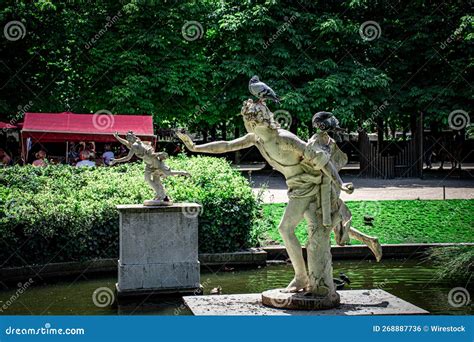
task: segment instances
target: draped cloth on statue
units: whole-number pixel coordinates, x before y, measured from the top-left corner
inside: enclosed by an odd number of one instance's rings
[[[347,156],[338,147],[333,139],[321,133],[315,135],[310,139],[304,152],[304,159],[301,164],[304,171],[305,172],[287,179],[288,193],[288,198],[298,198],[311,196],[315,197],[317,210],[321,209],[323,225],[332,226],[334,230],[336,241],[338,245],[345,245],[349,240],[349,230],[351,225],[352,217],[350,210],[343,201],[339,199],[340,192],[339,188],[332,184],[329,178],[320,171],[330,160],[338,171],[347,163]],[[325,140],[326,144],[322,143]]]
[[[319,195],[320,189],[320,185],[322,181],[322,175],[320,171],[319,174],[315,174],[314,170],[311,170],[313,174],[309,173],[302,173],[289,178],[285,181],[288,187],[288,198],[299,198],[312,196]]]

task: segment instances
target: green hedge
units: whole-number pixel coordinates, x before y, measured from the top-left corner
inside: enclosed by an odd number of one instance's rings
[[[89,169],[66,166],[49,166],[44,168],[22,167],[1,169],[0,185],[0,267],[112,257],[118,256],[118,213],[114,205],[121,204],[140,203],[152,197],[152,192],[143,180],[143,163],[134,163],[108,168]],[[165,185],[174,201],[194,201],[204,205],[199,220],[199,252],[217,252],[234,251],[256,244],[252,235],[252,226],[259,208],[259,202],[253,195],[248,182],[223,159],[207,157],[191,157],[180,156],[167,161],[172,168],[188,170],[192,177],[170,177],[165,180]]]

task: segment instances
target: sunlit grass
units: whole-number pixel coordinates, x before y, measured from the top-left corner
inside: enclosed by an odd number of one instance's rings
[[[381,243],[413,243],[474,242],[474,200],[400,200],[398,201],[358,201],[346,202],[353,215],[352,226],[370,235],[379,237]],[[268,242],[282,242],[278,229],[278,225],[282,216],[286,204],[265,204],[263,209],[264,213],[263,227],[264,235],[263,239]],[[297,228],[296,233],[301,242],[305,244],[307,237],[306,222],[302,221]],[[363,218],[366,214],[374,217],[373,226],[365,225]],[[351,243],[357,244],[358,242],[352,239]]]

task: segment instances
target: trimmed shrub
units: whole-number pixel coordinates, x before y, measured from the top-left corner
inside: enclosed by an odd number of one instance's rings
[[[152,198],[153,192],[143,180],[143,163],[131,163],[109,168],[78,168],[62,165],[35,168],[31,166],[1,169],[0,183],[0,267],[114,257],[118,257],[118,214],[115,205],[141,203],[146,199]],[[188,157],[183,156],[168,159],[168,164],[174,169],[186,170],[191,173],[191,177],[170,177],[164,180],[168,193],[175,202],[183,201],[199,203],[204,207],[199,219],[199,252],[229,252],[248,247],[254,243],[251,231],[260,204],[253,194],[247,180],[231,167],[224,159],[208,157]]]

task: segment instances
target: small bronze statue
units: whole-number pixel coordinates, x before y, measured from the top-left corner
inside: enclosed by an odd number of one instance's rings
[[[145,164],[145,180],[155,192],[155,197],[151,200],[145,200],[143,205],[148,206],[171,205],[172,202],[166,193],[161,181],[161,177],[174,176],[191,176],[187,171],[172,171],[163,161],[168,158],[168,154],[165,152],[156,152],[151,144],[143,142],[130,130],[126,135],[126,139],[124,139],[119,136],[118,132],[114,133],[114,137],[128,148],[129,148],[129,152],[127,156],[117,159],[113,159],[110,163],[111,166],[117,163],[129,161],[134,155],[143,160]]]

